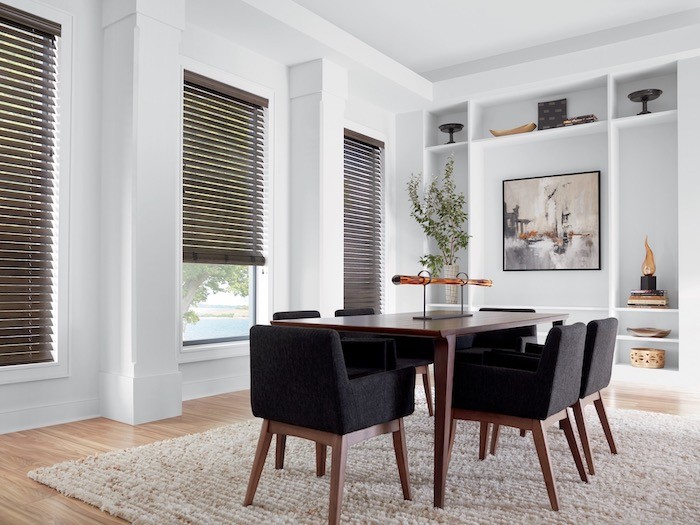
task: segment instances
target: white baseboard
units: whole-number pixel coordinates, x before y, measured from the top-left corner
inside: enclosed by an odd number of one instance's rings
[[[95,398],[76,401],[43,405],[39,406],[7,411],[0,413],[0,434],[20,431],[99,417],[99,399]]]
[[[250,375],[247,373],[230,376],[196,381],[183,382],[182,387],[182,397],[183,401],[248,389],[250,388]]]

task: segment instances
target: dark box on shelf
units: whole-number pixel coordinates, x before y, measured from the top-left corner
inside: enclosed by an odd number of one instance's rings
[[[656,290],[656,276],[641,276],[640,289],[642,290]]]
[[[557,100],[538,103],[538,129],[541,130],[559,127],[563,127],[567,116],[567,98]]]

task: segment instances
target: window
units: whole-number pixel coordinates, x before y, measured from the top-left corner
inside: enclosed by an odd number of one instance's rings
[[[185,70],[183,125],[183,342],[187,345],[247,339],[250,326],[255,323],[255,266],[265,265],[264,190],[265,148],[265,119],[268,100]]]
[[[345,129],[344,152],[344,308],[373,307],[378,314],[382,309],[383,253],[383,228],[382,224],[383,210],[383,162],[384,142]]]
[[[57,39],[61,33],[60,25],[0,3],[0,154],[0,366],[54,361],[56,326],[56,278],[58,202],[56,139]]]

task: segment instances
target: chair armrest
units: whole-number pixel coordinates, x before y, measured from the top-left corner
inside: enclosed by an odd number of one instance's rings
[[[532,344],[537,345],[537,338],[536,334],[531,336],[522,336],[518,337],[518,348],[517,348],[519,352],[526,352],[527,345]]]
[[[544,344],[538,344],[535,342],[527,342],[524,346],[524,353],[532,355],[541,356],[543,352],[544,348]]]
[[[503,349],[493,349],[484,353],[483,358],[483,365],[492,366],[517,369],[519,370],[536,371],[540,361],[539,356],[535,356],[530,354],[526,354],[511,350]]]
[[[387,338],[343,338],[341,342],[345,362],[347,367],[370,368],[376,368],[382,371],[396,369],[396,347],[393,339]]]

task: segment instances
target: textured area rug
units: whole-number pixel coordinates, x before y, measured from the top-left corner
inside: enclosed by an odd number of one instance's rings
[[[349,449],[342,517],[344,523],[410,524],[619,523],[700,523],[700,420],[635,411],[609,410],[609,416],[620,454],[611,455],[592,406],[586,411],[597,473],[588,484],[581,483],[562,432],[554,428],[547,432],[562,510],[551,511],[531,435],[521,439],[515,429],[502,429],[497,455],[480,462],[477,458],[478,425],[467,422],[459,423],[453,458],[449,469],[445,509],[432,507],[433,419],[428,417],[423,404],[417,398],[415,414],[405,419],[413,501],[403,501],[390,435],[380,436]],[[327,519],[330,476],[316,478],[313,443],[289,437],[284,470],[274,470],[274,440],[252,507],[241,506],[260,428],[260,421],[252,421],[126,450],[106,453],[31,471],[28,477],[136,524],[251,524],[272,523],[299,524],[324,523]]]

